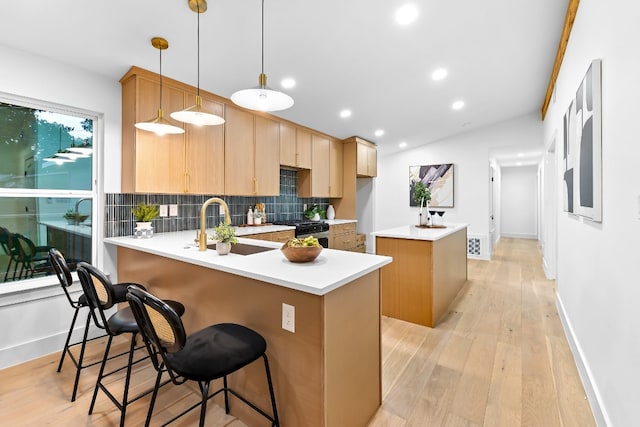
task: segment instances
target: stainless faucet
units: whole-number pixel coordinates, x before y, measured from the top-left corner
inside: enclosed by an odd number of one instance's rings
[[[91,198],[81,198],[77,200],[74,207],[74,221],[76,224],[77,225],[78,223],[79,211],[78,209],[81,202],[89,200],[90,201],[93,199]]]
[[[206,222],[206,209],[210,204],[214,203],[218,203],[223,207],[225,216],[225,224],[231,224],[231,219],[228,206],[225,201],[220,198],[214,197],[205,201],[202,206],[200,212],[200,230],[198,239],[199,243],[199,251],[206,251],[207,247]]]

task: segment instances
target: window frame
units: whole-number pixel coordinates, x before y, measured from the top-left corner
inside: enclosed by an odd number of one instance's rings
[[[93,151],[91,159],[92,169],[91,190],[72,190],[0,188],[0,198],[15,197],[44,197],[67,198],[73,199],[85,197],[91,197],[91,208],[95,219],[92,223],[91,232],[91,261],[94,265],[102,258],[103,250],[97,239],[103,235],[103,220],[104,202],[99,195],[104,194],[102,180],[103,169],[101,160],[104,134],[104,118],[102,113],[92,111],[51,102],[0,92],[0,102],[34,109],[48,111],[91,119],[93,123]],[[60,285],[55,275],[19,280],[12,282],[3,282],[0,286],[0,307],[50,297],[59,293],[49,288]],[[79,290],[79,286],[76,282],[72,287],[71,292]],[[73,276],[77,282],[77,277],[74,271]]]

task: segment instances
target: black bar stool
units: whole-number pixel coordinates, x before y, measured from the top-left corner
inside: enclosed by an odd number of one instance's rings
[[[84,262],[80,262],[77,266],[77,270],[80,281],[87,299],[91,314],[97,327],[104,329],[109,338],[107,342],[88,414],[92,414],[99,389],[102,390],[120,411],[120,426],[124,427],[127,405],[139,399],[153,390],[149,390],[130,399],[128,395],[132,366],[148,358],[148,355],[134,361],[134,356],[136,339],[139,329],[130,307],[120,309],[107,318],[107,311],[116,304],[116,288],[102,271]],[[131,336],[127,364],[105,374],[105,372],[113,337],[130,332]],[[103,382],[105,378],[122,370],[126,368],[125,381],[122,400],[120,402]],[[181,303],[174,301],[165,302],[180,316],[184,313],[184,307]]]
[[[91,316],[91,312],[87,310],[87,315],[82,340],[70,343],[80,309],[89,307],[86,295],[82,293],[76,300],[72,297],[69,291],[69,287],[73,284],[70,265],[75,266],[78,261],[74,260],[67,261],[63,254],[56,248],[49,249],[49,259],[51,266],[55,273],[70,305],[74,312],[73,316],[62,352],[57,370],[57,372],[61,372],[64,360],[67,355],[76,367],[76,372],[73,390],[71,397],[71,402],[75,401],[81,370],[88,367],[101,363],[101,360],[86,364],[83,364],[86,344],[91,341],[102,338],[107,335],[105,334],[88,339],[88,335],[90,328]],[[127,288],[131,283],[114,284],[114,303],[120,303],[127,302],[126,298]],[[72,352],[71,348],[80,345],[80,353],[77,359]],[[126,354],[126,352],[110,356],[113,358]],[[138,286],[144,288],[141,284],[135,284]]]
[[[237,324],[225,323],[212,325],[187,336],[180,316],[170,305],[134,285],[130,286],[127,298],[154,366],[157,371],[157,376],[145,425],[149,426],[162,376],[166,371],[174,384],[179,385],[191,380],[198,383],[201,394],[201,400],[173,418],[165,426],[200,405],[200,427],[204,426],[207,401],[223,391],[225,400],[225,412],[229,413],[228,393],[232,394],[270,421],[274,427],[279,427],[279,421],[270,371],[266,351],[267,344],[263,337],[251,329]],[[261,358],[264,363],[272,407],[273,417],[228,387],[227,376]],[[223,377],[223,387],[209,396],[210,381]]]

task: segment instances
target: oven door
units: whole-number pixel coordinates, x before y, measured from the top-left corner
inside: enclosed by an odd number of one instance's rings
[[[313,236],[318,239],[319,244],[324,248],[328,248],[329,246],[328,242],[329,238],[329,232],[327,231],[325,232],[319,232],[315,233],[305,234],[296,235],[296,238],[302,240],[310,236]]]

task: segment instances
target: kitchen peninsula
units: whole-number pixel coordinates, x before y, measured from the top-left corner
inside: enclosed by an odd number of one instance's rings
[[[187,310],[182,319],[189,334],[212,323],[227,322],[239,323],[254,329],[266,338],[281,426],[365,426],[381,404],[380,268],[393,260],[389,257],[325,249],[314,262],[301,264],[289,263],[280,251],[281,243],[239,238],[240,243],[275,249],[244,256],[235,254],[220,256],[213,250],[199,251],[194,241],[195,231],[156,234],[152,239],[136,239],[129,237],[106,238],[105,243],[116,246],[118,259],[118,281],[142,282],[153,294],[182,302]],[[255,364],[229,378],[230,385],[238,389],[261,407],[269,408],[268,394],[261,365]],[[231,413],[250,425],[262,425],[263,420],[250,410],[232,401]],[[282,303],[295,307],[294,333],[282,328]]]
[[[467,224],[445,224],[446,228],[419,228],[413,225],[408,225],[371,233],[376,239],[376,253],[393,257],[394,263],[381,268],[381,294],[382,314],[433,328],[446,315],[449,306],[467,280],[467,261],[466,252]]]

